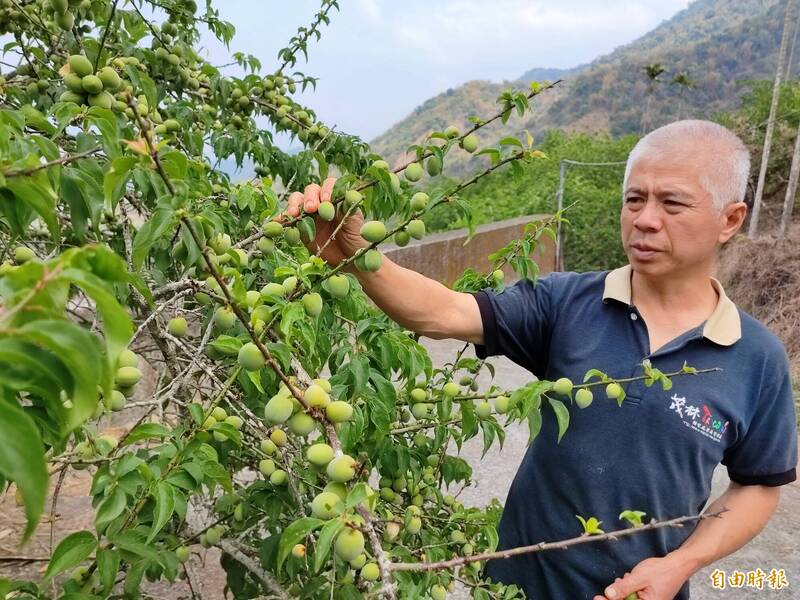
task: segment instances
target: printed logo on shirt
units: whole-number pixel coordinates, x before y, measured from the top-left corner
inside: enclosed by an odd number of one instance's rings
[[[670,410],[674,411],[683,421],[686,426],[715,441],[720,442],[730,422],[715,415],[708,406],[704,404],[700,407],[686,403],[686,398],[673,394],[671,398]]]

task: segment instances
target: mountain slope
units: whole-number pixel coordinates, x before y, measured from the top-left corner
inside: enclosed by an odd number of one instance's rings
[[[526,128],[535,135],[554,127],[583,131],[606,130],[614,134],[635,133],[681,118],[706,117],[737,107],[744,89],[740,80],[773,78],[780,38],[785,0],[698,0],[643,36],[590,63],[565,72],[553,69],[532,69],[516,82],[473,81],[430,99],[371,143],[374,149],[395,164],[404,160],[404,151],[410,144],[419,142],[433,129],[441,129],[448,125],[467,126],[466,116],[493,114],[497,109],[495,98],[509,86],[524,87],[531,76],[539,80],[544,73],[563,78],[562,84],[536,99],[534,113],[523,118],[513,117],[504,125],[497,122],[481,133],[481,140],[493,142],[507,135],[521,135]],[[446,173],[462,177],[486,162],[457,151],[447,160]],[[659,62],[667,69],[654,86],[643,71],[646,65]],[[677,73],[685,73],[695,83],[692,89],[670,83]]]

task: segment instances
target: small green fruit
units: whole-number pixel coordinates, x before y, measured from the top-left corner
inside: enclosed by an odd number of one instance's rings
[[[428,397],[427,391],[422,388],[415,388],[411,390],[410,395],[412,402],[415,403],[425,402]]]
[[[281,447],[286,445],[288,441],[288,438],[285,432],[281,429],[275,429],[270,435],[271,440],[276,446]]]
[[[359,191],[350,189],[346,191],[345,196],[345,203],[350,207],[358,204],[362,201],[363,197]]]
[[[333,297],[342,298],[348,295],[350,287],[349,279],[344,275],[337,275],[339,274],[331,276],[328,280],[328,290]]]
[[[269,254],[273,252],[275,248],[275,245],[273,240],[267,237],[263,237],[259,239],[257,246],[258,250],[265,254]]]
[[[423,221],[419,219],[414,219],[407,224],[406,229],[410,236],[418,240],[422,239],[425,234],[425,225]]]
[[[206,532],[206,537],[208,542],[212,545],[216,545],[220,542],[223,532],[223,528],[220,526],[216,526],[209,528]]]
[[[428,203],[429,199],[429,194],[422,192],[417,192],[411,197],[410,204],[411,209],[416,212],[420,211],[425,209]]]
[[[365,565],[361,568],[360,575],[361,579],[368,581],[374,581],[378,579],[380,575],[380,571],[378,566],[375,562],[370,562]]]
[[[497,413],[502,414],[506,414],[510,407],[510,399],[506,396],[499,396],[495,398],[495,409]]]
[[[458,386],[453,382],[449,382],[444,385],[443,389],[443,393],[447,396],[451,398],[457,396],[460,390]]]
[[[381,266],[383,258],[382,254],[378,250],[374,249],[369,249],[364,255],[364,269],[368,272],[375,272],[379,270]]]
[[[417,516],[413,516],[408,520],[408,524],[406,530],[409,534],[416,535],[421,530],[422,526],[422,522],[421,518]]]
[[[478,141],[477,137],[473,134],[469,134],[462,140],[460,144],[463,149],[468,152],[472,153],[476,151],[478,147]]]
[[[14,260],[19,264],[23,264],[27,262],[36,258],[36,256],[33,250],[25,246],[19,246],[14,249]]]
[[[232,310],[228,307],[218,307],[214,314],[214,321],[218,328],[224,330],[231,328],[234,324],[236,320],[236,317]]]
[[[423,170],[422,166],[418,163],[411,163],[405,168],[404,173],[405,176],[408,181],[415,182],[419,181],[423,175]]]
[[[183,317],[176,317],[169,320],[167,328],[169,333],[174,336],[179,338],[184,336],[187,332],[188,328],[187,320]]]
[[[427,159],[426,165],[426,169],[429,175],[433,176],[440,175],[442,168],[442,163],[440,159],[436,156],[432,156]]]
[[[235,415],[231,415],[224,418],[224,422],[233,427],[235,429],[240,431],[244,423],[240,416]]]
[[[268,455],[274,455],[277,451],[277,447],[270,439],[265,439],[260,442],[260,447],[261,451]]]
[[[262,459],[259,463],[259,470],[264,476],[269,477],[276,469],[275,462],[271,459]]]
[[[355,468],[356,462],[350,455],[342,455],[333,459],[327,466],[326,472],[331,481],[343,483],[351,480],[355,475]]]
[[[285,484],[287,480],[287,474],[284,470],[278,469],[271,474],[269,478],[271,484],[275,486],[281,486]]]
[[[310,407],[321,408],[326,407],[330,402],[330,397],[323,387],[317,384],[311,384],[306,390],[304,394],[304,398]]]
[[[304,437],[310,434],[316,427],[316,420],[307,414],[302,412],[298,412],[289,419],[288,426],[290,431],[296,435]]]
[[[187,562],[190,556],[190,551],[188,547],[184,546],[179,546],[181,547],[176,548],[175,553],[177,560],[181,563]]]
[[[127,387],[135,385],[142,378],[142,373],[137,367],[122,367],[117,370],[115,377],[115,383],[120,386]]]
[[[290,246],[298,246],[301,242],[301,238],[300,231],[295,227],[288,227],[284,229],[284,238]]]
[[[432,600],[446,600],[447,592],[446,588],[441,585],[437,584],[431,587],[431,596]]]
[[[99,107],[106,109],[111,109],[114,103],[113,96],[107,92],[103,91],[97,94],[90,94],[88,97],[88,102],[89,106]]]
[[[82,80],[82,86],[85,91],[90,94],[98,94],[103,91],[103,84],[99,77],[90,74],[83,77]]]
[[[553,390],[557,393],[563,395],[570,395],[572,391],[573,387],[573,382],[569,378],[563,377],[554,382]]]
[[[585,388],[579,388],[575,395],[575,401],[579,408],[583,409],[588,407],[592,402],[593,398],[593,394],[589,389]]]
[[[362,225],[360,232],[361,236],[366,240],[373,243],[378,242],[386,237],[386,228],[384,223],[380,221],[368,221]]]
[[[221,406],[217,406],[212,409],[211,416],[213,417],[218,421],[224,421],[227,417],[227,413]]]
[[[284,290],[283,285],[275,282],[269,282],[259,291],[262,297],[266,302],[273,303],[276,299],[284,296]]]
[[[614,382],[607,384],[606,391],[607,397],[611,399],[618,399],[622,395],[623,391],[622,387],[618,384]]]
[[[363,534],[359,531],[350,527],[345,527],[337,537],[334,545],[334,549],[338,557],[347,562],[354,560],[360,554],[364,551],[365,543]]]
[[[274,239],[282,235],[284,229],[282,224],[276,221],[266,221],[263,226],[263,232],[266,237]]]
[[[238,353],[238,362],[240,366],[249,371],[257,371],[264,367],[265,359],[258,347],[253,342],[248,342],[241,347]]]
[[[103,85],[103,88],[109,91],[115,91],[121,86],[121,80],[118,74],[112,67],[106,66],[99,71],[98,76]]]
[[[308,315],[315,317],[321,313],[323,306],[323,301],[321,295],[315,291],[304,295],[302,299],[302,303],[305,310]]]
[[[334,517],[338,515],[337,505],[342,499],[336,494],[332,492],[323,491],[314,498],[311,504],[312,515],[317,518],[326,520]]]
[[[65,85],[69,91],[79,94],[83,94],[82,78],[74,73],[69,73],[64,76],[64,81]]]
[[[349,421],[352,417],[353,413],[353,409],[351,405],[344,401],[333,401],[326,408],[326,415],[331,422],[336,423]]]
[[[394,235],[394,242],[397,246],[404,247],[409,243],[410,239],[410,235],[406,231],[400,230],[402,231],[397,231]]]
[[[335,494],[343,501],[347,498],[347,488],[344,483],[338,482],[329,482],[323,489],[324,492],[330,492]]]
[[[325,443],[316,443],[309,447],[306,452],[307,459],[314,465],[320,467],[326,466],[334,458],[334,451],[332,447]]]
[[[293,411],[294,406],[290,398],[283,396],[273,396],[268,402],[265,407],[265,419],[272,424],[286,422],[290,417]]]
[[[317,212],[321,218],[326,221],[331,221],[335,218],[336,212],[336,208],[330,201],[320,202]]]
[[[488,418],[492,414],[492,409],[491,404],[485,400],[478,403],[475,408],[475,413],[479,418],[484,419]]]
[[[452,138],[457,138],[460,134],[459,129],[454,126],[449,126],[444,130],[444,134],[449,138],[454,139]]]
[[[389,166],[387,162],[383,160],[377,160],[372,163],[372,167],[373,167],[384,170],[389,170]]]
[[[139,361],[137,355],[129,349],[125,349],[120,352],[117,360],[117,364],[118,368],[123,367],[138,367]]]

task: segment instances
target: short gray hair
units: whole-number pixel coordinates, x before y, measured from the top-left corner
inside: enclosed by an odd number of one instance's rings
[[[680,120],[654,130],[639,140],[629,155],[626,166],[623,184],[623,194],[633,165],[643,155],[654,157],[672,157],[684,151],[689,144],[700,142],[706,146],[708,154],[705,161],[704,172],[700,179],[705,190],[711,195],[714,207],[719,214],[730,203],[743,201],[746,193],[750,169],[750,152],[740,138],[724,126],[707,120]]]

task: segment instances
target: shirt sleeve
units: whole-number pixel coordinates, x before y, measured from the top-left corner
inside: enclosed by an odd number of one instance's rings
[[[731,480],[742,485],[754,485],[777,486],[788,484],[796,479],[796,470],[798,454],[797,437],[797,417],[792,390],[789,362],[784,348],[782,360],[768,377],[770,382],[762,386],[762,391],[749,427],[742,438],[726,450],[722,461],[727,467],[729,476]]]
[[[539,278],[534,284],[529,280],[522,279],[498,293],[489,288],[473,293],[479,307],[483,325],[484,345],[475,345],[476,355],[481,359],[496,355],[503,355],[542,379],[547,369],[555,302],[553,298],[556,279],[554,272]]]

